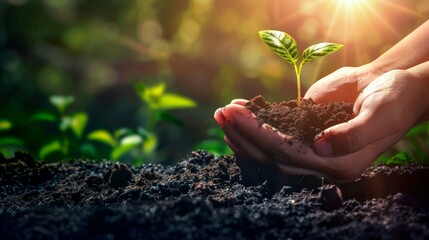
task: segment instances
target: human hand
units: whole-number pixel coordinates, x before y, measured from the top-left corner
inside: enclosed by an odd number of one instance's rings
[[[373,160],[382,153],[402,138],[410,128],[419,123],[427,110],[425,98],[427,86],[423,79],[407,70],[394,70],[380,76],[365,87],[356,100],[353,111],[356,117],[345,123],[339,124],[325,130],[315,138],[314,148],[317,153],[322,156],[333,156],[350,155],[357,151],[373,146],[377,149],[377,154],[366,153],[361,157]]]
[[[343,67],[328,75],[316,82],[309,88],[304,97],[305,98],[312,98],[317,103],[326,103],[338,101],[342,101],[352,103],[354,103],[360,92],[372,81],[383,73],[370,64],[369,64],[357,67]]]
[[[245,100],[237,100],[215,112],[215,118],[226,134],[226,141],[238,157],[258,161],[276,166],[283,174],[298,174],[322,176],[338,181],[356,179],[381,154],[400,139],[416,122],[425,107],[420,107],[418,101],[424,97],[426,87],[422,87],[422,81],[415,76],[406,71],[397,70],[384,74],[369,84],[357,98],[354,110],[356,117],[349,122],[337,125],[324,131],[315,142],[314,150],[290,136],[286,136],[267,124],[261,124],[251,112],[243,107]],[[288,144],[291,140],[294,144]]]
[[[280,132],[267,124],[261,124],[257,118],[251,111],[244,107],[247,100],[237,99],[224,107],[217,110],[214,115],[216,121],[222,128],[226,135],[225,140],[234,152],[237,158],[246,161],[256,162],[256,165],[263,165],[278,170],[280,174],[299,175],[313,175],[332,179],[336,179],[338,176],[332,176],[326,171],[320,171],[326,168],[322,166],[313,167],[317,165],[322,165],[329,167],[329,161],[325,161],[319,156],[308,146],[304,145],[302,141],[286,135]]]

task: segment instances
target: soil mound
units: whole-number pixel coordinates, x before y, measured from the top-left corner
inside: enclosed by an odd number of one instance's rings
[[[353,118],[353,106],[351,103],[341,102],[333,102],[326,104],[317,104],[311,99],[303,99],[299,108],[296,100],[287,101],[276,103],[268,103],[263,97],[259,95],[250,100],[245,106],[248,109],[254,113],[262,123],[266,123],[284,133],[287,135],[295,136],[308,145],[312,145],[314,137],[323,130],[340,123],[345,122]]]
[[[134,167],[110,162],[80,161],[65,163],[46,164],[35,160],[27,154],[17,153],[14,158],[6,159],[0,156],[0,239],[218,239],[306,239],[310,238],[325,239],[429,239],[429,188],[427,184],[429,176],[429,168],[415,165],[404,167],[375,167],[370,169],[356,181],[341,185],[322,185],[321,179],[314,177],[288,177],[283,186],[278,186],[269,179],[261,178],[258,183],[243,179],[236,160],[233,156],[216,157],[205,151],[195,151],[175,166],[165,166],[150,164]]]

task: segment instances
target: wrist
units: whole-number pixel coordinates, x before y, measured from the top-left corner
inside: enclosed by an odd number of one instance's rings
[[[367,64],[357,67],[356,73],[357,73],[356,79],[357,79],[358,86],[357,86],[359,91],[361,91],[369,84],[374,80],[388,71],[380,67],[372,62]]]
[[[429,120],[429,101],[426,101],[427,97],[427,93],[429,92],[429,62],[425,62],[425,63],[420,64],[409,69],[408,70],[409,72],[415,76],[415,80],[419,82],[419,86],[420,98],[421,99],[420,103],[422,106],[420,118],[418,119],[418,123],[424,122]]]

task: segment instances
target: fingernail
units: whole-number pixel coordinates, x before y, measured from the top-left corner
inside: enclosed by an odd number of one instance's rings
[[[334,155],[333,147],[331,143],[327,140],[324,138],[318,138],[314,143],[314,149],[317,154],[321,156],[328,157],[330,157]]]
[[[218,125],[223,126],[225,121],[225,117],[223,113],[224,108],[220,108],[216,110],[214,114],[215,121],[216,121]]]

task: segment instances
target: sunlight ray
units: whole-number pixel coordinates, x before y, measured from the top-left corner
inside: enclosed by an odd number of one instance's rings
[[[371,11],[372,14],[391,32],[395,35],[395,37],[399,38],[400,37],[400,33],[387,21],[386,20],[383,16],[379,13],[368,3],[364,1],[365,2],[363,2],[368,10]]]
[[[353,55],[356,60],[354,60],[358,63],[362,63],[363,61],[363,55],[359,53],[362,53],[361,48],[361,41],[357,40],[359,41],[354,42],[354,51]],[[357,36],[359,35],[358,30],[359,25],[358,20],[356,17],[356,12],[352,12],[351,21],[351,28],[353,32],[353,36]],[[358,5],[358,13],[362,14],[361,13],[363,12],[360,12],[359,7],[361,5]]]
[[[340,9],[340,5],[338,4],[337,3],[336,7],[333,17],[330,24],[329,23],[329,27],[327,33],[325,37],[325,41],[327,41],[331,36],[332,32],[334,28],[334,26],[337,20],[339,11]]]
[[[369,27],[367,29],[373,33],[371,34],[378,34],[375,30],[374,28],[370,27],[372,25],[371,21],[368,16],[364,8],[360,3],[358,6],[358,10],[361,14],[361,17],[362,15],[366,23]]]
[[[379,0],[380,3],[390,6],[390,7],[413,16],[426,18],[428,16],[425,16],[425,15],[412,10],[412,9],[407,8],[403,6],[397,4],[384,0]]]
[[[337,3],[336,8],[333,17],[329,25],[329,27],[324,39],[324,41],[328,41],[330,39],[332,32],[334,28],[335,23],[337,19],[340,7]],[[320,74],[322,67],[325,61],[323,60],[317,62],[315,67],[313,73],[311,77],[311,83],[313,83],[317,81],[319,79],[317,79]]]
[[[302,15],[305,12],[319,4],[324,2],[324,0],[318,0],[311,3],[311,4],[300,10],[292,14],[285,18],[280,22],[277,24],[276,25],[280,26],[284,24],[290,20],[296,17],[298,17]]]

